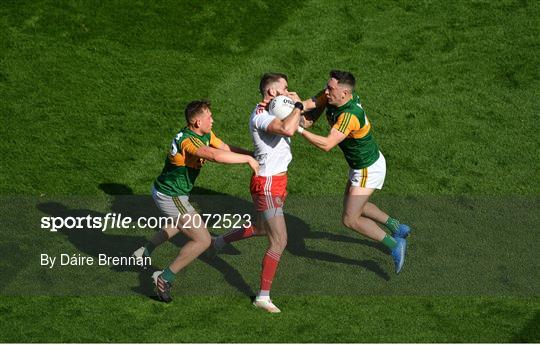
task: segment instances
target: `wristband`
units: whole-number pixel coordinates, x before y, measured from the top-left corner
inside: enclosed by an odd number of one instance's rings
[[[299,134],[302,134],[304,130],[304,128],[300,126],[298,126],[297,131]]]
[[[294,107],[300,109],[302,112],[304,108],[304,107],[302,102],[296,102],[294,105]]]

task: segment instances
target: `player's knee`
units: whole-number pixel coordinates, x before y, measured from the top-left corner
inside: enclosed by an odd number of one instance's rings
[[[274,236],[270,241],[270,248],[272,251],[280,253],[283,252],[286,247],[287,243],[287,237],[286,235],[284,236]]]
[[[202,247],[206,248],[210,247],[211,243],[211,237],[209,233],[205,233],[207,234],[202,235],[196,240],[199,244]]]
[[[278,239],[277,243],[276,244],[278,248],[281,252],[285,249],[287,244],[287,240],[286,236],[283,238]]]

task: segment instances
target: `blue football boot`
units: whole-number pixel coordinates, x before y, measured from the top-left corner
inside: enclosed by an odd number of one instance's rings
[[[400,224],[397,229],[396,232],[394,232],[393,236],[397,238],[399,237],[400,238],[405,239],[409,234],[411,230],[409,226],[405,224]]]
[[[400,273],[405,261],[406,247],[406,240],[402,238],[396,237],[395,238],[395,239],[397,243],[396,247],[392,250],[391,255],[392,255],[396,270],[396,274]]]

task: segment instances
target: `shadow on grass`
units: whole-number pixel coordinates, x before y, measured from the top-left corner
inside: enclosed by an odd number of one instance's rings
[[[361,267],[374,273],[382,279],[389,280],[388,274],[375,262],[371,260],[358,260],[347,258],[331,253],[309,249],[305,243],[305,239],[317,239],[366,245],[382,251],[386,250],[375,242],[319,231],[313,231],[301,218],[286,214],[286,219],[288,230],[288,241],[287,250],[293,255],[312,259]],[[60,233],[81,252],[94,257],[104,254],[111,257],[130,256],[135,250],[148,241],[150,237],[112,234],[95,229],[78,229],[74,230],[58,229]],[[141,217],[159,217],[160,213],[153,201],[151,195],[134,195],[130,187],[122,184],[112,183],[103,183],[98,186],[104,192],[113,197],[110,212],[134,219]],[[210,190],[195,187],[189,200],[200,209],[202,213],[215,214],[240,214],[251,213],[253,207],[252,203],[242,199]],[[198,259],[221,273],[228,284],[244,295],[252,297],[254,293],[250,286],[244,279],[238,270],[218,256],[213,257],[203,254]],[[47,202],[38,204],[37,208],[45,214],[56,217],[105,217],[106,213],[99,212],[87,209],[71,209],[58,202]],[[137,266],[111,266],[111,270],[122,272],[138,272],[139,286],[132,291],[147,296],[154,296],[154,289],[151,279],[151,274],[159,268],[153,266],[143,269]],[[176,236],[170,241],[178,247],[183,246],[187,241],[184,236]],[[233,246],[228,246],[222,254],[237,255],[241,253]]]

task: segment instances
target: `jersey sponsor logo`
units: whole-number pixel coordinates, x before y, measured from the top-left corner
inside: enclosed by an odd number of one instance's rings
[[[256,111],[255,111],[257,115],[258,115],[264,112],[265,108],[262,105],[258,104],[256,108]]]

